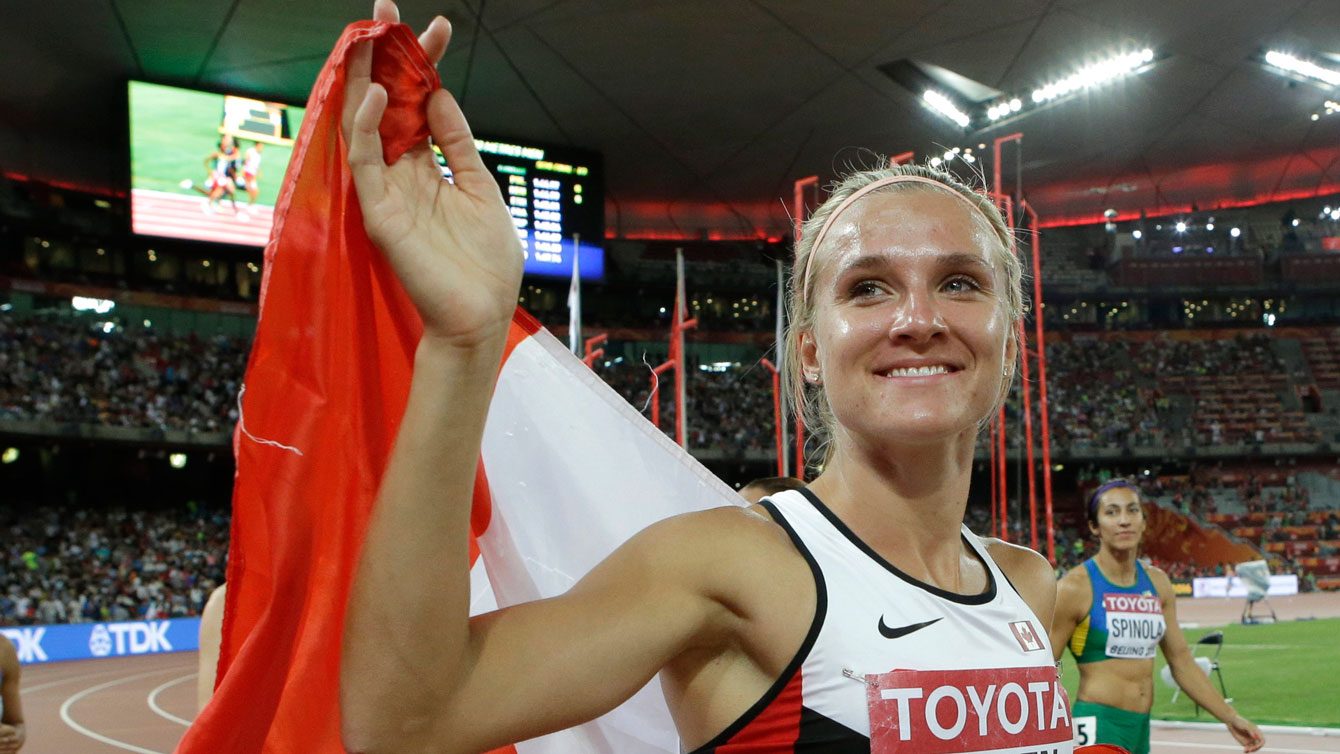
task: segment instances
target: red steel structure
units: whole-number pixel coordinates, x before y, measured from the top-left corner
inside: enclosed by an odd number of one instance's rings
[[[674,399],[676,411],[676,442],[686,449],[686,414],[684,358],[684,333],[696,327],[699,321],[695,318],[687,319],[687,304],[685,292],[682,249],[677,249],[677,289],[674,314],[669,335],[669,357],[666,362],[652,369],[650,401],[652,423],[659,428],[660,418],[658,389],[661,375],[671,369],[675,370]]]
[[[817,193],[818,178],[816,174],[795,181],[794,188],[792,222],[793,220],[793,237],[794,243],[797,249],[801,237],[803,224],[806,218],[805,191],[812,186]],[[805,480],[805,430],[803,422],[797,417],[795,429],[795,478]],[[779,353],[783,344],[778,343]]]
[[[601,334],[584,340],[584,350],[585,356],[581,359],[589,368],[593,368],[593,365],[596,360],[603,357],[604,353],[604,348],[594,348],[605,343],[608,339],[608,334]]]
[[[775,437],[777,460],[777,476],[781,477],[786,475],[785,466],[785,452],[783,436],[783,417],[781,407],[780,382],[780,374],[778,368],[769,360],[765,358],[760,363],[770,372],[774,414]]]
[[[1052,472],[1049,423],[1049,405],[1048,401],[1042,295],[1040,248],[1040,235],[1041,225],[1038,215],[1025,199],[1020,201],[1021,208],[1031,220],[1034,300],[1034,316],[1036,336],[1036,351],[1038,367],[1039,402],[1042,442],[1042,474],[1044,495],[1047,553],[1048,560],[1055,565],[1055,531],[1053,513]]]
[[[1042,439],[1042,467],[1047,554],[1049,561],[1055,563],[1055,542],[1051,477],[1052,473],[1045,359],[1045,329],[1042,310],[1042,281],[1039,234],[1041,226],[1037,213],[1020,195],[1017,206],[1030,218],[1033,285],[1033,314],[1035,329],[1034,353],[1037,358],[1038,401]],[[1020,385],[1023,403],[1024,449],[1027,461],[1030,543],[1034,550],[1038,549],[1036,475],[1038,471],[1034,445],[1029,351],[1026,330],[1022,321],[1018,325],[1020,356]],[[993,505],[999,505],[999,535],[1004,539],[1008,536],[1008,492],[1006,470],[1006,438],[1005,415],[1002,407],[998,418],[998,430],[992,435]],[[1012,252],[1019,252],[1013,238],[1015,227],[1014,197],[1002,191],[1002,148],[1005,143],[1014,142],[1017,149],[1022,147],[1022,133],[1014,133],[997,138],[993,145],[993,199],[1006,216],[1011,235]]]

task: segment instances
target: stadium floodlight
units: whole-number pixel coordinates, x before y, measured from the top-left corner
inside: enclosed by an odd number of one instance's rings
[[[969,116],[958,107],[945,95],[933,89],[928,89],[923,93],[923,98],[928,107],[955,122],[961,127],[966,128],[970,121]]]
[[[105,314],[110,312],[114,309],[116,305],[114,301],[110,300],[79,296],[73,296],[71,302],[71,307],[77,311],[90,311],[100,314]]]
[[[1212,231],[1215,229],[1215,225],[1213,222],[1210,222],[1206,223],[1205,228],[1208,231]]]
[[[1179,233],[1184,233],[1187,229],[1187,224],[1183,221],[1178,221],[1175,226],[1175,230]]]
[[[1032,98],[1035,103],[1042,104],[1082,89],[1095,87],[1115,79],[1138,71],[1154,59],[1153,49],[1146,48],[1138,51],[1122,54],[1084,67],[1072,74],[1058,81],[1048,84],[1033,91]]]
[[[1132,232],[1132,237],[1136,240],[1142,239],[1143,235],[1142,230],[1137,229]]]
[[[169,457],[169,463],[172,468],[177,469],[181,469],[185,467],[187,462],[187,455],[184,453],[172,453]]]
[[[17,447],[7,447],[0,457],[0,462],[7,464],[13,463],[19,458],[20,452]]]
[[[1237,227],[1230,228],[1230,236],[1234,238],[1238,238],[1241,234],[1241,230]]]
[[[1264,57],[1264,61],[1271,66],[1290,73],[1320,81],[1330,86],[1340,86],[1340,71],[1324,67],[1305,59],[1283,52],[1275,50],[1269,50]]]

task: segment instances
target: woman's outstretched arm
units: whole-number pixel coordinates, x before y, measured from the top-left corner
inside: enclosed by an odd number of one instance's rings
[[[341,705],[345,746],[352,752],[479,751],[559,729],[596,717],[630,696],[677,654],[726,640],[743,620],[726,605],[716,554],[730,550],[733,522],[746,516],[737,510],[697,515],[731,517],[706,537],[692,515],[660,523],[632,539],[565,595],[469,619],[468,529],[474,477],[488,406],[521,279],[522,251],[500,191],[478,155],[467,123],[450,94],[440,90],[428,102],[428,124],[454,175],[454,183],[444,181],[426,142],[386,166],[378,129],[388,96],[371,77],[371,46],[365,43],[350,62],[343,123],[349,160],[369,236],[387,258],[422,317],[425,331],[417,350],[406,411],[377,496],[347,610],[341,669]]]

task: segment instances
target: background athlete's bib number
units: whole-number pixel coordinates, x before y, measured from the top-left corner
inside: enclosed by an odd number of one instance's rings
[[[1097,720],[1096,716],[1074,717],[1075,746],[1085,746],[1095,743],[1096,734]]]

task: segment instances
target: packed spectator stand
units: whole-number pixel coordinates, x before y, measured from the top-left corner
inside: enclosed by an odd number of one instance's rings
[[[1313,382],[1326,391],[1338,334],[1323,330],[1294,342],[1311,373],[1286,360],[1289,342],[1263,330],[1194,339],[1171,333],[1114,333],[1060,337],[1047,346],[1053,451],[1057,459],[1082,458],[1095,452],[1153,448],[1173,456],[1187,448],[1252,447],[1283,441],[1331,441],[1300,411],[1298,384]],[[117,426],[222,438],[232,431],[249,344],[246,338],[166,332],[109,317],[0,314],[0,422]],[[4,624],[111,620],[197,615],[211,588],[222,580],[227,547],[228,516],[181,509],[53,508],[17,511],[0,509],[6,533],[0,577],[0,621]],[[1147,497],[1259,547],[1277,572],[1298,572],[1304,588],[1340,588],[1340,482],[1334,467],[1183,477],[1155,475],[1144,482]],[[701,455],[769,460],[774,452],[774,406],[769,373],[757,363],[690,361],[686,368],[690,450]],[[651,365],[615,356],[594,369],[638,410],[650,414]],[[1094,548],[1083,522],[1072,515],[1056,532],[1057,572],[1080,563]],[[1176,580],[1227,573],[1225,564],[1159,563]],[[662,430],[673,435],[675,413],[669,373],[658,384]],[[1009,401],[1010,448],[1022,447],[1018,390]],[[993,527],[984,505],[969,509],[970,527],[986,533]],[[1010,523],[1011,539],[1028,543],[1030,532],[1022,515]],[[1057,505],[1078,509],[1079,494],[1062,492]]]
[[[168,510],[143,510],[10,506],[0,507],[0,528],[5,534],[0,550],[0,625],[16,625],[158,619],[199,615],[212,589],[224,580],[230,517],[224,512],[208,512],[192,504]]]
[[[113,326],[89,320],[42,317],[22,318],[0,314],[0,421],[42,421],[211,432],[231,431],[236,415],[236,399],[250,344],[243,339],[225,337],[173,336],[137,325]]]

